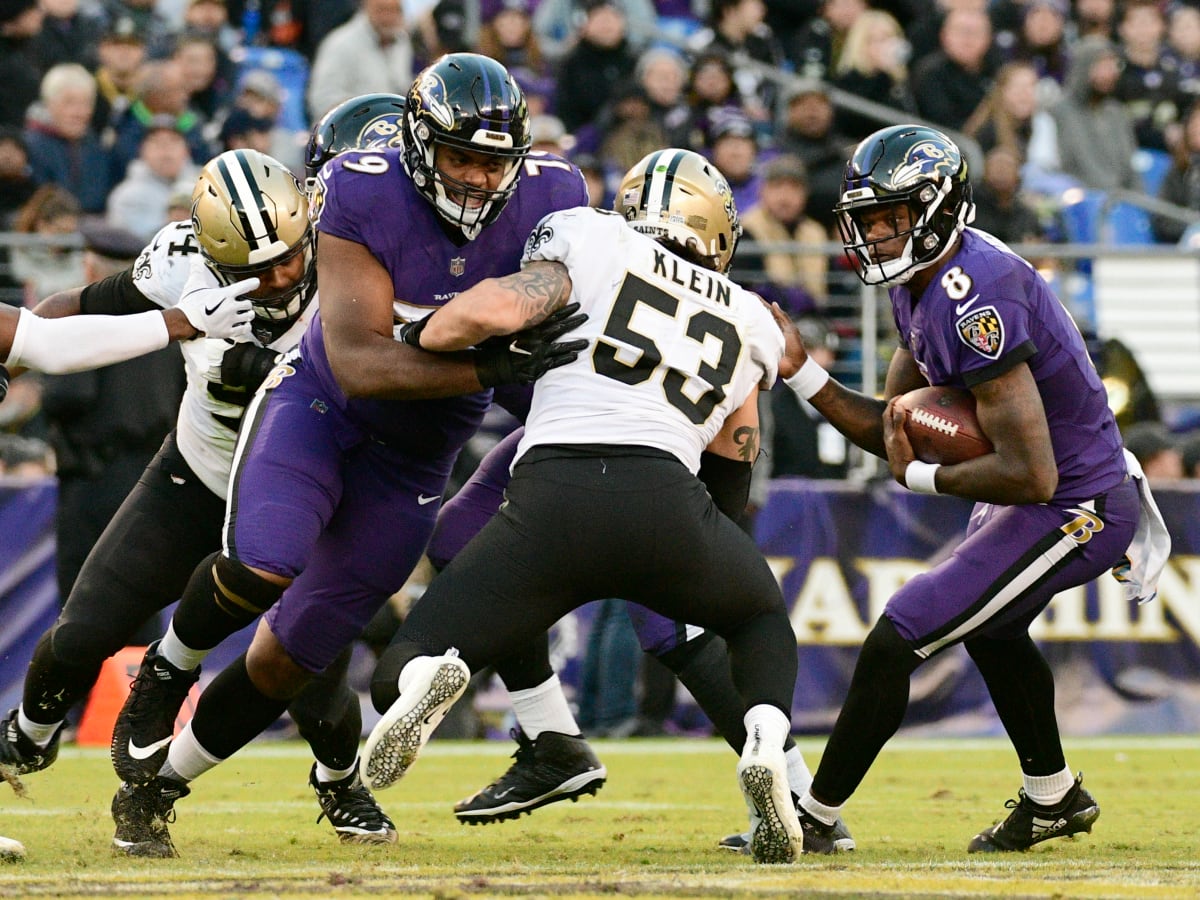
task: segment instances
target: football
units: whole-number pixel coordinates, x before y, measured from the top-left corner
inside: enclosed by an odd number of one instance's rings
[[[904,428],[913,448],[916,458],[927,463],[955,464],[979,457],[993,451],[993,445],[983,433],[975,413],[975,399],[969,391],[949,386],[932,386],[915,390],[898,397],[896,405],[905,412]]]

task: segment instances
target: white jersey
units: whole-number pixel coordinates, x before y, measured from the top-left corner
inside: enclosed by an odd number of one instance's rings
[[[206,376],[230,344],[225,340],[201,339],[181,343],[187,378],[187,387],[180,407],[176,430],[179,449],[192,470],[208,488],[221,497],[226,496],[238,425],[249,397],[225,391]],[[192,255],[200,252],[190,222],[174,222],[163,227],[135,261],[132,278],[134,285],[146,298],[163,308],[171,308],[177,304],[188,278]],[[267,346],[282,353],[296,346],[309,322],[316,313],[318,303],[315,297],[290,329]]]
[[[631,229],[618,214],[582,207],[547,215],[529,237],[523,261],[554,260],[566,265],[573,283],[571,301],[578,302],[589,320],[563,339],[587,339],[590,345],[574,362],[549,371],[535,383],[532,405],[516,459],[533,446],[549,444],[611,444],[651,446],[674,454],[694,473],[698,471],[701,454],[718,433],[730,413],[740,408],[756,385],[774,383],[785,343],[781,332],[761,300],[726,277],[676,256],[654,240]]]

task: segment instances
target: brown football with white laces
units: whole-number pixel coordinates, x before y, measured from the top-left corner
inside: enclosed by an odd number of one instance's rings
[[[897,398],[896,406],[905,412],[904,428],[917,459],[928,463],[955,464],[982,456],[993,451],[993,445],[983,432],[975,413],[975,400],[970,391],[949,386],[929,386],[909,392]]]

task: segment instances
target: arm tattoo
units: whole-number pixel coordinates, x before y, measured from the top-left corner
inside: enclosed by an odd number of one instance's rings
[[[499,279],[499,285],[515,294],[523,316],[522,329],[539,323],[564,304],[570,296],[572,285],[566,266],[556,261],[535,261],[520,272]]]
[[[734,430],[733,441],[739,447],[738,454],[743,461],[753,464],[759,455],[759,427],[742,426]]]

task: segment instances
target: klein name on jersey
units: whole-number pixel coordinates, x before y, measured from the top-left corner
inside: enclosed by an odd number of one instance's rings
[[[731,306],[731,288],[729,284],[720,282],[711,275],[696,267],[681,267],[679,259],[655,248],[653,270],[654,274],[664,278],[707,299],[727,306]],[[690,275],[686,281],[680,274]]]

